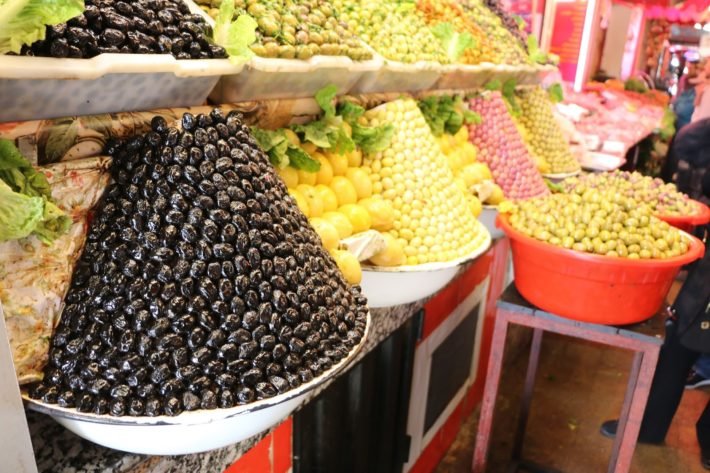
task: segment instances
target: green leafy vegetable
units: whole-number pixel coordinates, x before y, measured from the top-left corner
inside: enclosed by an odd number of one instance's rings
[[[480,116],[468,109],[460,96],[430,96],[420,101],[419,106],[432,132],[436,136],[440,136],[444,133],[455,134],[465,124],[476,123],[480,123]]]
[[[338,106],[337,113],[343,120],[349,124],[352,130],[352,140],[364,153],[369,154],[379,152],[384,150],[388,147],[395,132],[395,128],[393,124],[385,124],[373,127],[362,125],[358,120],[365,114],[365,108],[347,101]]]
[[[451,23],[439,23],[431,29],[434,36],[438,38],[441,43],[443,48],[450,60],[457,61],[466,50],[476,47],[477,43],[470,33],[466,32],[462,33],[457,32]]]
[[[279,168],[284,168],[290,165],[295,168],[312,172],[317,172],[320,168],[320,163],[309,155],[299,147],[291,143],[286,135],[285,130],[281,129],[276,131],[262,129],[257,127],[252,127],[251,131],[257,142],[260,147],[267,154],[272,165]]]
[[[214,33],[214,39],[215,43],[225,48],[230,60],[234,63],[242,63],[251,58],[254,54],[249,47],[252,44],[256,41],[256,31],[258,24],[254,18],[247,14],[239,15],[236,20],[233,20],[235,6],[233,1],[222,1],[220,7],[219,12],[215,20]]]
[[[299,136],[302,141],[308,141],[321,148],[325,149],[329,149],[341,154],[355,150],[355,144],[344,127],[343,117],[336,115],[334,100],[337,94],[337,87],[331,84],[318,91],[315,96],[316,101],[325,114],[322,118],[304,125],[295,125],[291,127]]]
[[[325,87],[324,87],[318,91],[315,95],[315,99],[318,104],[323,111],[326,118],[331,118],[335,116],[336,112],[334,100],[337,95],[337,87],[333,84],[331,84]]]
[[[548,88],[548,93],[550,98],[553,103],[558,103],[563,101],[564,97],[562,85],[559,83],[555,83]]]
[[[502,86],[501,91],[502,95],[506,102],[509,108],[510,112],[513,116],[519,116],[522,111],[519,105],[515,93],[515,89],[518,83],[512,78],[505,81]]]
[[[487,90],[491,91],[500,90],[502,89],[502,84],[500,80],[498,79],[492,79],[484,85],[484,89]]]
[[[0,181],[0,241],[4,241],[23,238],[29,236],[39,224],[42,220],[44,211],[44,200],[40,197],[32,197],[15,192],[3,181]]]
[[[62,212],[53,202],[51,196],[51,190],[44,174],[36,171],[22,156],[11,142],[7,140],[0,140],[0,241],[22,238],[34,233],[44,244],[49,244],[70,228],[72,220]]]
[[[0,0],[0,54],[19,53],[23,45],[45,39],[46,25],[57,25],[81,14],[85,8],[83,0]]]
[[[527,47],[529,56],[532,61],[539,64],[546,64],[548,61],[548,55],[543,51],[539,47],[537,39],[534,35],[529,35],[527,38]]]
[[[524,31],[526,27],[526,23],[524,19],[519,15],[512,15],[512,19],[515,21],[517,26],[519,30]]]
[[[290,164],[294,168],[313,173],[320,171],[320,162],[314,159],[305,151],[301,148],[296,146],[289,146],[286,152],[289,158]]]

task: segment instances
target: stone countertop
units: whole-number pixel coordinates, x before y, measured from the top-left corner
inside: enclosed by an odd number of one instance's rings
[[[152,456],[127,453],[103,447],[81,438],[66,429],[45,415],[27,410],[27,415],[34,451],[39,472],[55,472],[68,473],[91,472],[133,473],[154,472],[221,472],[270,432],[265,431],[246,440],[227,447],[203,453],[178,456]],[[415,303],[383,309],[372,309],[371,313],[372,323],[364,347],[353,362],[357,362],[422,308],[424,300]],[[332,383],[331,379],[309,394],[308,400],[312,398]]]

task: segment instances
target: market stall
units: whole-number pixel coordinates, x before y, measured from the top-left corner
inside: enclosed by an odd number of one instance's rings
[[[364,472],[385,464],[393,471],[431,472],[482,395],[498,298],[511,281],[532,304],[571,319],[610,325],[642,321],[656,313],[678,269],[701,255],[701,242],[670,224],[687,229],[710,222],[708,207],[639,172],[590,174],[586,151],[599,151],[620,158],[645,137],[666,127],[668,115],[658,95],[602,87],[581,92],[543,81],[555,63],[496,2],[467,1],[369,2],[344,1],[274,2],[160,0],[63,2],[60,9],[17,7],[7,36],[0,35],[0,276],[0,363],[2,408],[12,412],[21,434],[0,451],[17,459],[16,471],[84,470],[339,471],[346,465]],[[610,318],[597,318],[641,288],[653,294]],[[566,133],[559,114],[572,122],[573,133]],[[512,335],[523,347],[526,335]],[[647,286],[627,284],[636,277]]]

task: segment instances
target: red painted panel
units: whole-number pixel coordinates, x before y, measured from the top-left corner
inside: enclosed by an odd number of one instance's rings
[[[270,453],[271,455],[272,435],[269,434],[241,457],[234,463],[226,469],[224,473],[272,473]]]
[[[273,433],[272,457],[273,459],[273,473],[287,473],[292,466],[292,435],[293,425],[292,418],[290,417],[277,427]]]

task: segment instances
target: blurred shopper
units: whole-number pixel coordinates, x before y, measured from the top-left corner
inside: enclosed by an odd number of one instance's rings
[[[684,126],[690,123],[695,107],[695,103],[697,95],[696,90],[696,85],[703,79],[699,77],[698,62],[688,62],[687,69],[687,73],[683,75],[679,81],[677,94],[672,104],[673,111],[676,115],[676,130],[680,130]]]
[[[691,123],[693,123],[710,117],[710,59],[706,59],[703,65],[703,68],[698,77],[698,83],[695,87],[696,96],[694,105],[695,105],[691,119]]]
[[[663,442],[680,402],[684,389],[684,385],[689,372],[702,353],[710,353],[710,273],[710,251],[706,251],[704,258],[692,268],[677,297],[666,325],[666,337],[660,353],[647,404],[639,433],[639,443],[659,444]],[[697,438],[701,448],[701,463],[704,468],[710,470],[710,400],[697,422],[696,429]],[[607,437],[615,437],[618,426],[618,420],[604,422],[600,432]]]

